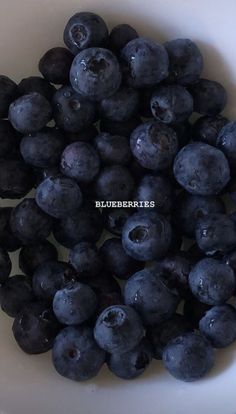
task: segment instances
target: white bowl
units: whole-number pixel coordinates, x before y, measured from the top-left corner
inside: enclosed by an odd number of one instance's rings
[[[183,383],[172,378],[163,368],[160,362],[154,361],[144,376],[130,382],[116,378],[104,367],[98,377],[86,383],[75,383],[59,376],[53,368],[50,359],[50,353],[38,356],[29,356],[20,351],[13,339],[11,333],[12,320],[1,313],[0,322],[0,414],[161,414],[236,414],[235,388],[236,368],[236,349],[235,345],[218,352],[215,367],[207,377],[195,383]],[[221,3],[211,0],[83,0],[2,0],[0,7],[0,73],[8,75],[17,81],[24,77],[37,74],[37,63],[42,54],[51,47],[61,45],[63,29],[69,17],[76,12],[84,10],[94,11],[102,15],[111,27],[118,23],[129,23],[135,27],[141,35],[150,36],[159,41],[187,36],[197,42],[203,53],[205,60],[204,76],[222,82],[227,90],[229,99],[225,114],[233,119],[236,115],[236,80],[235,27],[236,5],[235,0],[227,0]],[[14,263],[14,273],[19,272],[17,264],[19,254],[12,255]],[[13,204],[5,200],[0,206]]]

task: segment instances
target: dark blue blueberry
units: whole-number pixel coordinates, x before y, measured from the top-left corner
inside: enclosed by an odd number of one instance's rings
[[[230,166],[233,172],[236,166],[236,121],[232,121],[224,126],[223,127],[220,131],[217,138],[216,143],[217,147],[223,151],[229,162]]]
[[[90,287],[84,284],[78,282],[69,285],[62,289],[57,291],[54,297],[53,302],[53,311],[60,323],[67,325],[77,325],[82,323],[91,318],[95,313],[97,306],[97,300],[96,295]]]
[[[156,85],[168,76],[168,69],[169,61],[167,53],[163,46],[149,39],[143,38],[137,38],[130,41],[122,50],[120,55],[123,62],[123,66],[124,76],[130,86],[137,88],[142,88]]]
[[[143,339],[136,347],[131,350],[127,352],[121,353],[123,354],[116,353],[109,355],[107,362],[108,367],[112,373],[119,377],[123,379],[133,379],[139,376],[144,373],[145,369],[147,368],[150,363],[152,359],[152,352],[150,344],[147,339]]]
[[[159,324],[148,327],[147,332],[147,336],[151,343],[153,352],[154,359],[162,359],[163,350],[168,343],[172,340],[177,337],[193,330],[191,323],[182,315],[175,313],[170,319]]]
[[[185,235],[193,239],[195,235],[195,230],[198,220],[211,214],[220,213],[225,213],[225,207],[223,201],[219,198],[215,196],[202,196],[185,193],[181,194],[175,206],[174,217],[176,224],[177,228],[181,230]]]
[[[213,366],[214,362],[214,352],[209,342],[199,335],[194,333],[187,333],[174,339],[168,343],[163,352],[163,361],[165,367],[171,375],[180,380],[188,382],[194,381],[199,379],[207,374]]]
[[[43,211],[52,216],[56,218],[62,218],[73,213],[79,208],[82,203],[82,194],[79,187],[76,182],[72,179],[68,177],[58,176],[53,176],[44,180],[38,187],[36,191],[36,201],[38,205]]]
[[[170,246],[172,235],[171,226],[165,217],[153,211],[143,211],[134,214],[127,219],[123,228],[122,239],[123,247],[127,254],[137,260],[144,261],[152,260],[160,258],[164,256],[168,250]]]
[[[5,120],[0,120],[0,158],[10,157],[14,156],[14,150],[15,152],[18,148],[18,147],[20,140],[19,134],[14,130],[9,121]]]
[[[206,304],[199,301],[193,296],[186,301],[185,301],[183,309],[183,313],[185,317],[192,325],[193,326],[198,329],[200,319],[202,319],[206,313],[211,307],[211,306]]]
[[[138,111],[139,99],[139,95],[137,91],[127,86],[123,86],[116,92],[111,96],[102,100],[99,107],[101,117],[113,121],[123,122],[131,118],[136,115]]]
[[[211,344],[215,348],[221,348],[225,347],[229,345],[236,340],[236,311],[234,307],[228,304],[225,305],[215,306],[208,310],[199,323],[199,328],[201,333]]]
[[[109,42],[108,44],[110,49],[114,51],[115,53],[119,53],[125,46],[127,43],[134,39],[138,37],[138,33],[137,32],[133,27],[128,24],[119,24],[119,25],[114,26],[109,35]]]
[[[13,234],[24,244],[29,244],[37,242],[42,240],[48,237],[51,231],[52,227],[52,218],[43,212],[38,206],[33,198],[27,198],[22,201],[13,209],[11,213],[10,224]]]
[[[114,276],[120,279],[124,279],[125,280],[129,278],[132,274],[140,270],[144,267],[145,263],[138,261],[127,255],[123,248],[122,243],[120,238],[112,238],[105,241],[100,249],[100,253],[103,260],[103,264],[105,269]]]
[[[32,93],[22,96],[10,104],[8,117],[14,128],[21,133],[26,134],[36,132],[43,128],[52,118],[52,109],[50,104],[45,97],[36,92],[32,92]]]
[[[20,248],[22,243],[13,234],[10,225],[10,220],[12,209],[11,207],[2,207],[4,208],[0,208],[0,246],[3,246],[7,251],[12,252]]]
[[[222,191],[230,179],[230,171],[228,162],[223,152],[207,144],[197,142],[195,143],[189,144],[182,148],[175,158],[174,165],[174,174],[178,183],[190,193],[195,194],[208,196],[217,194]]]
[[[72,143],[78,141],[90,142],[91,141],[98,135],[98,131],[96,127],[97,126],[92,125],[76,133],[72,133],[68,132],[66,133],[66,137],[69,143]]]
[[[32,76],[22,79],[18,86],[19,94],[21,95],[25,95],[34,92],[36,92],[40,94],[46,98],[49,102],[51,101],[56,91],[56,88],[52,85],[45,79],[41,77],[35,76]]]
[[[132,132],[137,126],[141,124],[141,118],[137,117],[133,117],[128,120],[120,122],[118,121],[113,121],[106,119],[101,119],[100,124],[100,128],[101,132],[106,132],[112,134],[110,135],[115,135],[124,136],[129,138]]]
[[[64,33],[64,41],[66,45],[71,51],[75,56],[81,51],[85,49],[97,46],[102,46],[107,43],[108,35],[108,29],[103,19],[98,15],[94,13],[88,12],[81,12],[77,13],[70,18],[65,28]]]
[[[121,73],[118,61],[111,51],[102,48],[92,47],[81,52],[76,56],[71,66],[70,77],[71,84],[75,91],[92,100],[99,101],[112,95],[119,89],[121,82]]]
[[[164,45],[167,51],[169,58],[169,73],[168,82],[175,82],[184,85],[190,84],[196,82],[200,76],[202,72],[203,68],[203,58],[201,53],[199,49],[195,43],[189,39],[175,39],[165,43]]]
[[[118,201],[131,200],[134,187],[134,180],[126,167],[119,165],[114,165],[102,169],[99,174],[95,181],[95,188],[96,194],[99,200],[109,201],[118,200]]]
[[[198,79],[200,80],[188,87],[190,92],[193,97],[194,107],[194,111],[199,113],[203,115],[213,116],[218,114],[223,111],[227,101],[227,95],[225,90],[223,86],[219,83],[211,80],[205,79]]]
[[[17,98],[18,94],[18,88],[15,82],[10,79],[9,77],[2,75],[0,75],[0,118],[6,118],[8,114],[8,110],[11,103]]]
[[[88,242],[83,241],[77,244],[70,250],[69,257],[69,262],[76,271],[78,273],[78,277],[81,279],[85,278],[85,279],[96,276],[101,271],[103,264],[102,259],[95,244]]]
[[[119,305],[121,306],[111,306],[105,309],[99,316],[96,322],[94,330],[94,336],[96,341],[101,348],[110,353],[122,353],[127,352],[134,348],[140,342],[144,335],[144,329],[141,321],[137,313],[130,306]]]
[[[173,190],[170,183],[166,178],[161,176],[145,175],[141,180],[138,186],[134,195],[134,200],[148,202],[154,201],[155,205],[153,209],[157,211],[158,213],[167,214],[171,211],[173,203]],[[139,208],[141,211],[143,208],[147,208],[144,203],[144,206]]]
[[[99,209],[89,206],[84,206],[79,209],[72,215],[68,215],[61,220],[55,224],[53,231],[54,236],[57,241],[64,246],[68,248],[71,248],[77,244],[84,241],[91,242],[97,242],[102,234],[103,228],[103,220]]]
[[[20,275],[16,275],[7,279],[4,284],[0,288],[0,299],[1,307],[4,312],[11,317],[16,317],[23,308],[24,306],[33,301],[34,297],[30,281],[27,276]]]
[[[165,86],[161,86],[155,90],[152,96],[150,103],[153,116],[158,120],[167,124],[178,124],[183,122],[187,120],[193,111],[193,99],[191,95],[183,86],[179,85],[169,85]]]
[[[77,133],[81,131],[86,128],[90,127],[96,119],[96,109],[94,103],[85,98],[72,89],[71,86],[63,86],[62,88],[58,89],[53,98],[52,104],[53,108],[53,115],[56,123],[58,127],[67,132],[72,133]]]
[[[98,347],[93,337],[93,332],[91,328],[82,326],[80,327],[68,327],[62,330],[55,339],[52,352],[52,356],[53,364],[57,372],[61,375],[72,380],[81,381],[89,380],[97,375],[102,366],[105,361],[105,352]]]
[[[99,133],[94,140],[94,144],[102,162],[105,164],[115,164],[126,165],[130,163],[131,157],[131,152],[130,148],[129,141],[126,137],[114,135],[110,135],[109,133]]]
[[[131,150],[134,156],[143,167],[153,170],[162,170],[170,167],[173,160],[176,154],[178,146],[178,140],[175,131],[169,127],[156,121],[150,121],[140,125],[132,132],[130,140]]]
[[[133,210],[131,209],[119,208],[107,209],[108,208],[104,209],[102,213],[104,218],[104,226],[106,230],[115,235],[120,236],[122,235],[122,231],[125,223],[128,218],[133,214]]]
[[[88,183],[92,181],[98,173],[100,168],[100,160],[97,151],[88,143],[79,141],[71,144],[66,147],[62,154],[61,161],[61,172],[65,175],[72,178],[81,183]]]
[[[154,325],[169,319],[175,312],[180,300],[177,292],[168,288],[162,279],[162,275],[153,270],[145,269],[134,274],[126,283],[124,290],[124,296],[125,304],[133,307],[139,314],[143,321],[147,325]]]
[[[205,254],[209,255],[213,255],[217,253],[224,254],[232,250],[236,245],[236,229],[235,224],[232,219],[228,216],[224,214],[210,214],[198,220],[196,226],[196,240],[199,247]]]
[[[74,58],[73,54],[67,49],[62,47],[54,47],[46,52],[42,57],[39,62],[39,70],[45,79],[49,82],[55,84],[59,84],[59,85],[68,83],[69,79],[70,68]]]
[[[216,146],[217,139],[218,135],[221,130],[229,121],[227,118],[220,115],[215,115],[217,116],[203,116],[199,118],[198,119],[193,125],[192,128],[192,138],[196,141],[200,141],[213,146]]]
[[[220,305],[225,303],[234,293],[236,284],[233,270],[229,266],[218,260],[209,258],[201,260],[194,266],[189,275],[189,285],[192,292],[195,297],[200,301],[209,305]]]
[[[3,198],[16,199],[24,197],[32,188],[34,184],[34,178],[31,170],[25,163],[20,160],[0,160],[0,197]]]
[[[74,269],[67,263],[54,260],[49,260],[51,261],[42,262],[34,271],[32,284],[34,293],[36,297],[45,300],[52,300],[55,295],[57,291],[62,289],[68,285],[77,281],[77,275]]]
[[[119,284],[116,279],[109,274],[105,273],[103,271],[99,274],[92,278],[87,278],[86,282],[95,292],[97,296],[98,302],[98,314],[110,306],[123,304],[121,288]]]
[[[19,266],[24,274],[32,276],[37,267],[43,263],[47,261],[55,261],[58,259],[58,255],[56,247],[51,243],[47,240],[43,240],[37,243],[22,247],[19,254]]]
[[[8,278],[11,272],[12,266],[12,264],[8,253],[4,248],[0,247],[0,285],[8,280]]]
[[[45,168],[49,168],[58,164],[60,160],[61,154],[66,144],[63,136],[58,129],[52,128],[47,127],[39,132],[34,133],[24,137],[21,141],[20,148],[21,153],[23,158],[26,163],[31,165],[35,167]]]
[[[60,326],[53,313],[52,309],[48,305],[43,302],[38,302],[27,305],[20,313],[18,313],[14,321],[12,329],[16,342],[23,351],[29,354],[38,354],[46,352],[52,348],[54,340],[59,331]]]

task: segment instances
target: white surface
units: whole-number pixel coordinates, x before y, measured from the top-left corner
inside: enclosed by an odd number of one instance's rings
[[[39,356],[27,356],[18,349],[11,336],[11,319],[1,314],[0,319],[0,414],[190,414],[236,414],[236,394],[235,389],[236,367],[236,345],[232,346],[226,350],[218,352],[216,366],[208,377],[196,383],[186,384],[175,380],[166,373],[159,362],[154,362],[143,377],[130,382],[116,379],[104,368],[98,377],[88,383],[78,384],[59,377],[50,364],[50,354]],[[124,22],[132,24],[138,29],[140,34],[150,36],[159,41],[180,37],[189,37],[196,41],[201,48],[205,59],[204,75],[222,82],[228,91],[229,101],[225,113],[232,118],[236,116],[236,78],[235,27],[236,5],[235,0],[225,0],[223,3],[211,0],[54,0],[0,0],[0,73],[9,75],[18,81],[23,77],[37,73],[37,63],[40,57],[48,48],[62,44],[62,31],[67,20],[74,12],[88,10],[100,13],[108,22],[111,27],[115,24]]]

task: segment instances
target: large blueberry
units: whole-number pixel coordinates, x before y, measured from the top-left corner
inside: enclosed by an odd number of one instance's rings
[[[192,128],[192,136],[195,141],[200,141],[210,145],[216,146],[217,139],[218,135],[221,130],[229,121],[226,117],[224,117],[221,115],[218,115],[214,116],[203,116],[199,118],[198,119],[193,125]]]
[[[114,52],[118,54],[124,47],[127,43],[134,39],[138,37],[138,33],[137,32],[133,27],[128,24],[119,24],[112,28],[112,29],[109,35],[109,42],[108,44],[110,49],[114,51]]]
[[[203,115],[207,115],[209,116],[216,115],[223,111],[227,101],[227,95],[225,90],[223,86],[218,82],[206,79],[200,79],[197,82],[190,86],[189,85],[189,90],[192,96],[193,96],[194,110],[195,111]]]
[[[131,157],[131,152],[130,148],[129,141],[126,137],[114,135],[110,135],[109,133],[99,133],[94,140],[94,144],[102,162],[105,164],[115,164],[126,165],[130,163]]]
[[[21,95],[25,95],[34,92],[36,92],[40,94],[46,98],[49,102],[51,101],[56,91],[56,88],[52,85],[45,79],[41,77],[37,76],[32,76],[22,79],[18,86],[19,94]]]
[[[96,194],[99,200],[109,201],[113,201],[118,200],[118,201],[131,200],[134,187],[134,181],[128,169],[123,166],[119,165],[113,165],[102,169],[96,179],[95,184],[95,188]]]
[[[43,76],[48,82],[52,82],[54,84],[64,84],[68,83],[69,79],[70,68],[74,57],[72,53],[68,49],[61,47],[54,47],[46,52],[42,57],[39,62],[39,70]]]
[[[170,183],[168,179],[160,175],[156,176],[152,175],[145,175],[141,180],[135,192],[134,196],[134,200],[146,202],[151,202],[152,200],[155,204],[154,208],[158,213],[167,214],[171,211],[173,204],[173,190]],[[148,208],[144,205],[145,206],[139,208],[140,210]]]
[[[22,247],[19,254],[19,266],[23,273],[31,276],[34,272],[38,266],[47,261],[52,260],[56,261],[58,259],[58,255],[56,247],[52,243],[47,240],[42,240],[42,241]]]
[[[101,117],[109,120],[121,122],[129,119],[136,115],[138,111],[139,101],[139,95],[137,91],[131,88],[126,86],[122,86],[118,91],[111,96],[102,100],[100,103],[100,113]]]
[[[85,279],[96,276],[101,270],[103,265],[102,257],[101,257],[95,244],[88,242],[83,241],[77,244],[70,250],[69,257],[69,262],[72,266],[78,273],[79,278]]]

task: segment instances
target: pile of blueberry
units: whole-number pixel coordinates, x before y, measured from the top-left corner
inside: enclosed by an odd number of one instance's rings
[[[226,91],[218,82],[201,78],[203,59],[197,45],[188,39],[171,40],[162,45],[152,40],[139,37],[135,29],[126,24],[117,25],[109,32],[103,19],[94,13],[82,12],[72,16],[65,27],[64,40],[67,48],[56,47],[46,52],[38,64],[42,77],[35,76],[24,79],[17,85],[6,76],[0,76],[0,198],[21,199],[17,207],[0,207],[0,300],[3,311],[13,318],[13,335],[21,349],[30,355],[52,350],[53,365],[62,376],[79,381],[94,377],[105,362],[114,374],[127,380],[141,375],[153,358],[162,359],[165,367],[174,377],[186,381],[193,381],[205,375],[214,365],[214,348],[223,348],[236,340],[236,309],[228,302],[236,293],[236,213],[226,214],[225,195],[236,204],[236,121],[231,122],[220,114],[226,103]],[[138,208],[96,208],[98,200],[105,202],[137,201]],[[48,239],[51,233],[59,244],[69,249],[69,262],[59,261],[57,249]],[[9,253],[20,249],[19,264],[22,274],[11,276],[11,262]],[[35,196],[23,198],[34,188]],[[150,202],[150,207],[141,207],[140,202]]]

